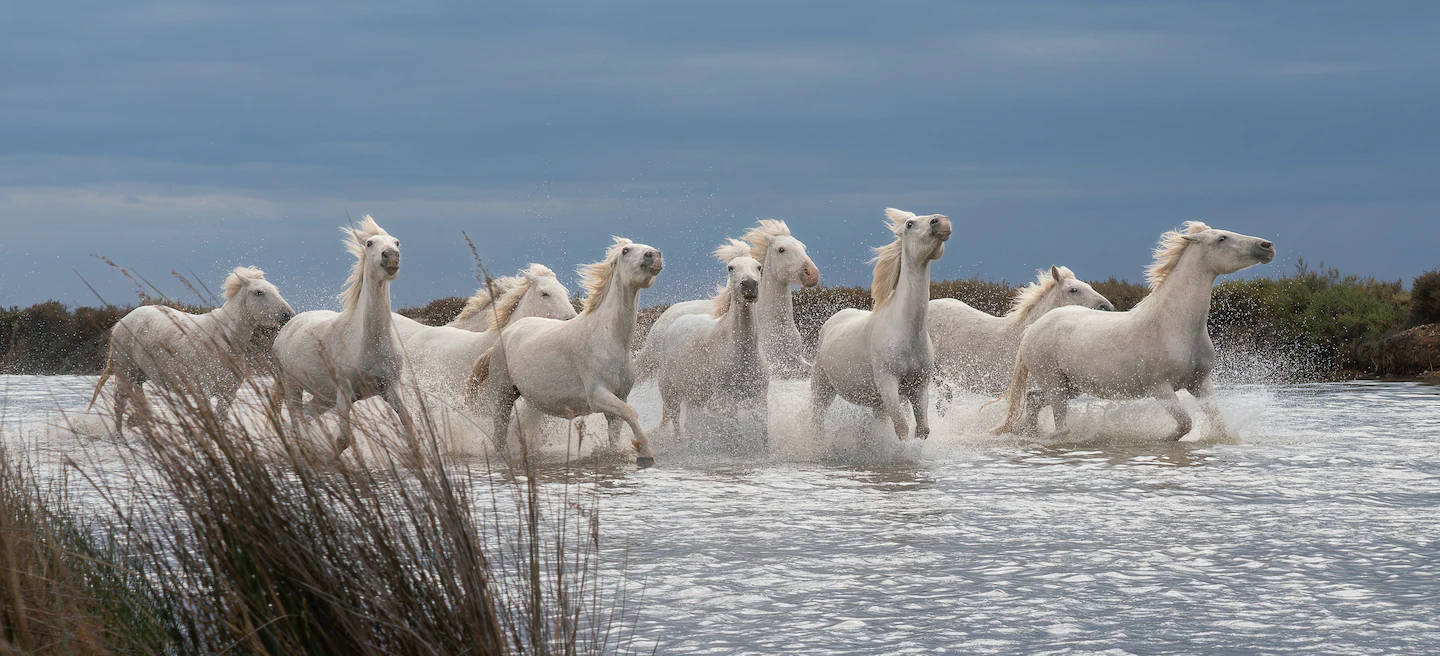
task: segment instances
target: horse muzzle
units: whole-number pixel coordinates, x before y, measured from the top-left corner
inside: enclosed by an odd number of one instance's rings
[[[802,266],[801,273],[801,281],[803,286],[809,288],[817,286],[820,281],[820,275],[817,267],[812,263],[808,263]]]
[[[1257,247],[1258,252],[1257,255],[1262,263],[1270,263],[1276,256],[1276,250],[1273,243],[1269,241],[1262,241]]]
[[[646,254],[643,259],[642,266],[650,275],[654,276],[659,274],[663,269],[663,255],[658,251],[653,251]]]
[[[952,228],[951,221],[945,215],[936,215],[930,219],[930,233],[932,237],[942,242],[948,241],[952,233]]]
[[[742,298],[748,302],[753,302],[758,298],[759,284],[758,280],[744,280],[739,285]]]
[[[401,264],[400,252],[391,250],[393,251],[386,251],[381,254],[381,265],[388,275],[393,276],[397,274]]]

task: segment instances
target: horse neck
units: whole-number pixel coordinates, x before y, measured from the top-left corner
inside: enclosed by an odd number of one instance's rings
[[[763,274],[755,311],[758,321],[764,330],[771,331],[795,325],[791,287],[792,283],[781,277],[780,272],[767,269]]]
[[[594,311],[571,320],[579,325],[591,325],[600,329],[599,333],[593,330],[584,330],[581,334],[605,334],[632,350],[638,314],[638,295],[640,290],[618,278],[610,282],[611,286],[601,303]],[[612,275],[618,276],[618,271]]]
[[[387,348],[391,346],[390,334],[393,329],[391,303],[388,291],[390,280],[373,280],[368,270],[359,284],[363,286],[358,302],[351,310],[352,319],[360,323],[362,344],[372,347]]]
[[[903,252],[899,282],[887,304],[875,313],[916,334],[922,334],[925,330],[926,316],[930,294],[930,260],[926,258],[918,262],[914,261],[908,252]]]
[[[1210,308],[1212,289],[1218,274],[1203,267],[1199,259],[1188,252],[1183,254],[1180,262],[1159,287],[1153,291],[1135,310],[1137,318],[1169,327],[1171,331],[1183,330],[1205,331]]]
[[[1046,313],[1057,306],[1055,290],[1058,286],[1048,292],[1033,306],[1025,314],[1023,318],[1016,314],[1005,317],[1007,330],[1018,334],[1022,332]]]
[[[729,336],[730,343],[734,344],[740,353],[751,353],[758,352],[757,308],[758,300],[754,303],[745,303],[738,294],[732,293],[729,308],[717,325],[722,334]]]
[[[221,334],[217,336],[224,344],[235,350],[243,350],[249,343],[258,324],[257,320],[246,316],[241,312],[239,307],[241,303],[237,296],[227,300],[222,306],[203,315],[198,321],[202,323],[213,323],[213,327]]]

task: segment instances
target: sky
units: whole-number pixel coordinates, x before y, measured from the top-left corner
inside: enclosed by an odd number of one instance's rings
[[[667,267],[642,305],[703,297],[724,274],[707,253],[760,218],[784,218],[809,250],[827,284],[867,283],[869,248],[887,242],[884,207],[949,215],[956,230],[932,276],[1026,280],[1039,267],[1063,263],[1086,279],[1140,278],[1158,235],[1188,219],[1274,240],[1280,256],[1251,275],[1288,274],[1299,256],[1352,273],[1407,281],[1440,262],[1440,4],[1425,2],[747,2],[318,2],[257,0],[241,3],[104,0],[13,3],[0,23],[0,288],[0,305],[98,303],[77,272],[109,303],[134,303],[135,289],[94,254],[131,268],[177,300],[193,299],[170,273],[193,271],[213,290],[236,265],[260,265],[298,310],[332,307],[350,264],[337,228],[368,212],[402,242],[403,268],[391,291],[397,308],[475,288],[468,233],[492,274],[509,273],[534,260],[553,267],[573,290],[575,266],[600,258],[613,234],[662,249]]]

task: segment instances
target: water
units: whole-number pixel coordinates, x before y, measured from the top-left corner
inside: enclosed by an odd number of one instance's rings
[[[1092,404],[1076,413],[1079,438],[1069,443],[1019,442],[982,433],[995,418],[959,401],[925,444],[900,444],[865,412],[842,408],[829,415],[833,434],[820,443],[792,419],[803,405],[803,385],[780,385],[772,399],[773,456],[762,456],[724,439],[657,440],[660,467],[640,472],[629,465],[605,466],[599,490],[605,546],[612,564],[623,559],[640,599],[639,645],[666,653],[1432,653],[1440,651],[1440,388],[1412,383],[1357,382],[1294,386],[1243,386],[1221,391],[1223,405],[1241,437],[1225,442],[1161,443],[1165,416],[1148,404]],[[93,377],[0,377],[7,425],[38,420],[54,407],[84,408]],[[648,426],[658,415],[653,390],[641,389],[635,400]]]

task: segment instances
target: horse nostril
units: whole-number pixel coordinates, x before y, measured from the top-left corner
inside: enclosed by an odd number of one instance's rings
[[[1263,241],[1261,244],[1263,248],[1267,248],[1268,249],[1273,248],[1273,243],[1269,241]]]
[[[936,225],[940,222],[938,218],[932,218],[930,222],[931,225]]]

